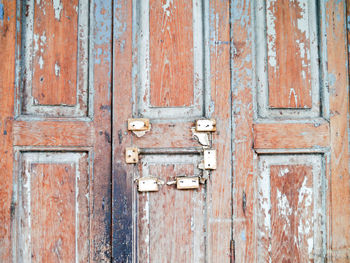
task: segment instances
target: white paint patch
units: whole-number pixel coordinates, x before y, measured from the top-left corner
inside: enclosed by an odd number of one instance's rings
[[[38,34],[34,34],[34,51],[33,49],[34,53],[35,54],[39,49],[39,42],[38,44],[39,40],[39,35]]]
[[[302,204],[304,199],[305,201],[305,205],[306,207],[311,206],[312,202],[312,196],[313,192],[311,187],[307,187],[307,178],[305,177],[301,188],[299,189],[298,202],[298,206]]]
[[[40,46],[44,46],[46,43],[46,39],[47,41],[45,30],[42,35],[40,37]]]
[[[279,172],[278,176],[280,177],[284,177],[289,171],[289,169],[287,168],[283,169],[282,168]]]
[[[167,0],[166,2],[162,7],[163,10],[165,14],[169,17],[170,15],[170,10],[167,9],[169,9],[171,4],[173,4],[173,0]]]
[[[38,62],[40,69],[43,69],[44,61],[42,56],[40,56]]]
[[[58,78],[60,75],[60,67],[58,63],[56,61],[55,66],[55,74]]]
[[[290,206],[289,202],[286,195],[281,193],[279,189],[277,189],[277,196],[278,202],[277,204],[280,215],[284,218],[288,225],[290,225],[289,215],[291,217],[293,210]]]
[[[289,102],[291,102],[292,95],[293,95],[295,103],[295,105],[298,105],[297,102],[298,104],[298,100],[297,95],[294,89],[292,88],[290,89],[289,98]]]
[[[275,10],[276,12],[274,5],[275,7],[276,0],[270,0],[272,1],[267,1],[267,8],[266,6],[267,12],[266,16],[267,30],[267,41],[268,51],[267,49],[268,57],[268,62],[273,69],[274,67],[274,72],[278,71],[277,70],[276,65],[277,67],[277,63],[276,56],[277,58],[276,47],[276,36],[275,21],[276,23]]]
[[[55,14],[55,18],[58,20],[60,20],[61,12],[63,8],[62,2],[59,0],[53,0],[53,6]]]

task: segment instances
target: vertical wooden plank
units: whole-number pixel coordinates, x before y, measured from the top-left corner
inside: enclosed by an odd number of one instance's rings
[[[193,32],[193,14],[192,1],[180,0],[168,1],[150,0],[150,59],[151,69],[150,73],[151,87],[151,105],[163,107],[189,106],[193,104],[194,88],[193,83],[194,79],[193,72],[193,35],[199,32]]]
[[[308,16],[309,16],[308,0],[288,1],[274,1],[270,0],[266,2],[266,10],[268,65],[269,99],[269,105],[273,108],[311,108],[312,104],[311,89],[310,49],[309,28]]]
[[[208,262],[228,262],[230,258],[230,242],[232,234],[232,196],[231,187],[232,183],[231,120],[231,111],[230,50],[230,1],[216,1],[210,1],[209,5],[210,49],[210,80],[211,96],[212,102],[215,107],[209,115],[217,120],[217,131],[213,136],[213,148],[217,150],[218,167],[212,174],[210,179],[207,184],[208,198],[211,202],[208,208],[208,252]]]
[[[253,142],[253,73],[252,58],[253,54],[252,17],[252,2],[248,1],[232,1],[231,12],[231,20],[232,54],[231,58],[233,95],[232,101],[233,127],[233,172],[234,176],[233,185],[233,237],[235,241],[235,256],[236,262],[256,262],[256,257],[254,219],[254,202],[255,196],[253,171],[254,167],[254,160],[255,156],[252,148]]]
[[[132,96],[131,80],[132,66],[132,1],[125,0],[114,1],[113,38],[114,56],[113,87],[113,146],[112,189],[112,254],[113,262],[125,263],[133,261],[133,230],[132,228],[133,220],[132,208],[133,204],[133,179],[132,166],[128,165],[124,162],[124,151],[126,147],[131,145],[131,136],[128,134],[126,122],[132,115],[132,107],[130,99]]]
[[[34,104],[43,105],[75,105],[77,102],[76,93],[77,95],[77,60],[78,56],[77,52],[78,46],[78,0],[71,1],[67,0],[53,1],[43,0],[41,1],[35,1],[34,16],[33,71],[33,90]]]
[[[111,123],[111,112],[112,90],[111,84],[112,76],[112,12],[112,1],[100,0],[96,0],[92,2],[93,14],[93,38],[92,42],[93,46],[93,86],[95,95],[93,99],[94,139],[94,148],[93,191],[92,196],[93,204],[91,214],[92,221],[91,232],[92,237],[91,246],[91,256],[90,261],[95,262],[109,262],[111,259],[111,205],[110,201],[111,193],[111,176],[112,172],[111,163],[112,136]]]
[[[330,136],[331,156],[330,165],[331,175],[330,184],[331,198],[329,207],[331,216],[330,229],[330,250],[332,262],[344,262],[350,260],[350,230],[350,189],[349,182],[350,178],[348,158],[349,154],[348,143],[348,128],[347,117],[349,102],[347,59],[346,38],[345,1],[328,1],[325,3],[326,9],[326,20],[328,67],[328,76],[330,95]]]
[[[15,70],[15,59],[16,19],[16,1],[6,1],[0,0],[0,62],[0,136],[0,174],[1,178],[0,191],[0,250],[0,262],[8,262],[11,257],[11,242],[10,244],[11,219],[14,214],[15,202],[11,203],[12,199],[13,189],[13,163],[12,134],[12,124],[14,105],[14,92]]]

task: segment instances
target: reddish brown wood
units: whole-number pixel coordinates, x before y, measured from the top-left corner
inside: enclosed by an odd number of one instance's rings
[[[152,105],[165,107],[174,106],[187,106],[192,105],[194,93],[193,86],[194,77],[193,74],[193,34],[194,34],[192,25],[193,21],[193,14],[192,1],[180,0],[168,1],[150,0],[150,59],[151,69],[150,73],[151,87],[150,92]]]
[[[134,142],[138,147],[142,148],[159,147],[159,148],[164,147],[198,147],[199,145],[197,141],[192,137],[191,127],[194,127],[194,122],[183,122],[185,123],[163,124],[152,124],[152,129],[144,137],[140,138],[135,138]]]
[[[232,96],[233,128],[233,180],[234,193],[233,194],[233,238],[235,242],[235,262],[255,262],[257,253],[256,250],[256,243],[254,219],[254,207],[256,195],[254,171],[254,160],[256,157],[252,148],[253,142],[253,89],[250,84],[253,82],[253,67],[251,58],[253,43],[253,39],[252,32],[248,29],[252,27],[252,10],[250,1],[233,1],[231,8],[241,16],[233,16],[231,25],[232,31],[232,39],[236,52],[232,59],[232,66],[235,70],[232,71],[232,84],[234,88]]]
[[[60,121],[15,121],[13,129],[14,133],[13,144],[19,146],[92,146],[94,143],[94,135],[93,124],[90,122],[80,122],[68,121],[64,122]],[[98,136],[109,136],[103,132]]]
[[[31,205],[32,225],[31,229],[32,259],[35,262],[53,262],[61,260],[64,261],[74,261],[76,252],[75,249],[75,224],[71,224],[75,221],[75,176],[75,165],[49,164],[33,164],[29,169],[28,173],[31,174],[31,201]]]
[[[34,20],[33,79],[33,96],[37,101],[33,104],[46,105],[73,105],[77,104],[77,73],[78,25],[78,0],[46,1],[35,2]]]
[[[312,167],[297,165],[272,165],[270,168],[271,192],[271,223],[272,227],[271,238],[271,258],[272,262],[309,262],[308,244],[308,240],[313,238],[313,226],[312,222],[313,208],[313,190],[307,191],[304,189],[312,189],[313,185],[313,180]]]
[[[327,28],[326,29],[328,38],[327,41],[328,63],[329,78],[333,80],[329,87],[330,91],[330,111],[331,115],[330,122],[330,140],[331,152],[330,169],[331,173],[330,184],[331,197],[329,210],[331,215],[330,230],[330,245],[331,251],[329,257],[334,262],[342,262],[349,261],[350,257],[350,205],[350,191],[349,182],[350,178],[349,169],[349,162],[348,158],[349,154],[348,141],[348,124],[347,115],[349,108],[348,71],[346,66],[347,56],[346,35],[345,26],[346,22],[344,14],[345,12],[345,1],[328,1],[326,5],[327,14],[326,19]]]
[[[114,14],[113,23],[114,27],[113,42],[114,57],[119,59],[113,59],[114,72],[113,79],[113,126],[112,145],[113,149],[112,184],[112,215],[113,219],[112,224],[112,255],[114,262],[122,263],[127,262],[132,262],[135,253],[133,249],[134,240],[133,233],[133,191],[134,187],[133,176],[133,167],[124,163],[125,153],[125,148],[132,144],[132,139],[127,130],[127,119],[132,117],[132,107],[130,98],[132,97],[132,77],[132,27],[133,23],[132,18],[132,1],[126,0],[121,0],[114,8]]]
[[[309,24],[307,20],[308,12],[302,1],[268,1],[267,10],[267,30],[268,52],[268,72],[269,94],[269,106],[275,108],[311,108],[312,104],[311,95],[311,79],[310,56],[310,40],[307,32]],[[303,16],[306,16],[306,21],[303,21]],[[269,18],[273,21],[270,25]]]
[[[158,193],[144,193],[138,195],[138,212],[140,213],[138,226],[140,235],[138,256],[139,262],[158,262],[202,262],[204,259],[204,238],[202,233],[205,228],[203,213],[204,204],[204,192],[202,189],[196,190],[175,190],[175,186],[171,187],[163,185]],[[180,174],[193,175],[194,171],[194,164],[175,164],[168,163],[159,165],[150,165],[144,169],[149,169],[148,173],[165,181],[169,181]]]
[[[231,186],[232,180],[232,167],[231,130],[232,126],[231,114],[230,61],[230,5],[229,1],[211,1],[209,8],[211,17],[209,25],[211,29],[210,48],[210,81],[212,102],[215,106],[213,113],[210,117],[216,119],[217,125],[217,130],[213,137],[213,146],[217,151],[217,169],[212,173],[211,178],[207,185],[208,193],[208,197],[211,202],[208,209],[208,250],[210,251],[208,258],[208,262],[228,262],[230,257],[230,242],[232,235],[232,190]]]
[[[329,129],[329,124],[325,123],[318,125],[303,123],[276,123],[270,124],[263,123],[259,124],[254,124],[254,149],[281,149],[285,148],[290,149],[296,148],[305,149],[310,148],[316,149],[322,147],[329,147],[330,138]]]
[[[2,1],[1,6],[2,17],[0,20],[0,79],[0,162],[0,174],[1,178],[0,189],[0,198],[1,202],[0,209],[0,262],[8,262],[11,258],[11,242],[10,237],[11,227],[11,218],[14,214],[15,204],[11,203],[13,192],[13,166],[12,131],[12,123],[14,104],[14,91],[13,84],[15,80],[15,65],[16,13],[16,1]]]

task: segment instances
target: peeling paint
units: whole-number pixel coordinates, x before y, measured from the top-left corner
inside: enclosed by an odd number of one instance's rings
[[[60,75],[60,71],[61,67],[59,65],[57,61],[55,64],[55,74],[58,78]]]
[[[56,18],[59,22],[61,16],[61,12],[63,8],[62,2],[59,0],[52,0],[53,4],[53,6],[55,14],[55,20]]]
[[[1,24],[4,18],[4,7],[2,3],[0,3],[0,16]]]
[[[163,10],[165,14],[169,17],[170,16],[170,12],[169,8],[170,10],[170,5],[174,4],[173,3],[173,0],[166,0],[166,2],[162,7]]]

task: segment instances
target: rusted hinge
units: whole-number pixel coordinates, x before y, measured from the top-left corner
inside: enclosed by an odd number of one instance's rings
[[[232,239],[231,238],[230,245],[230,261],[231,263],[235,263],[235,241]]]

